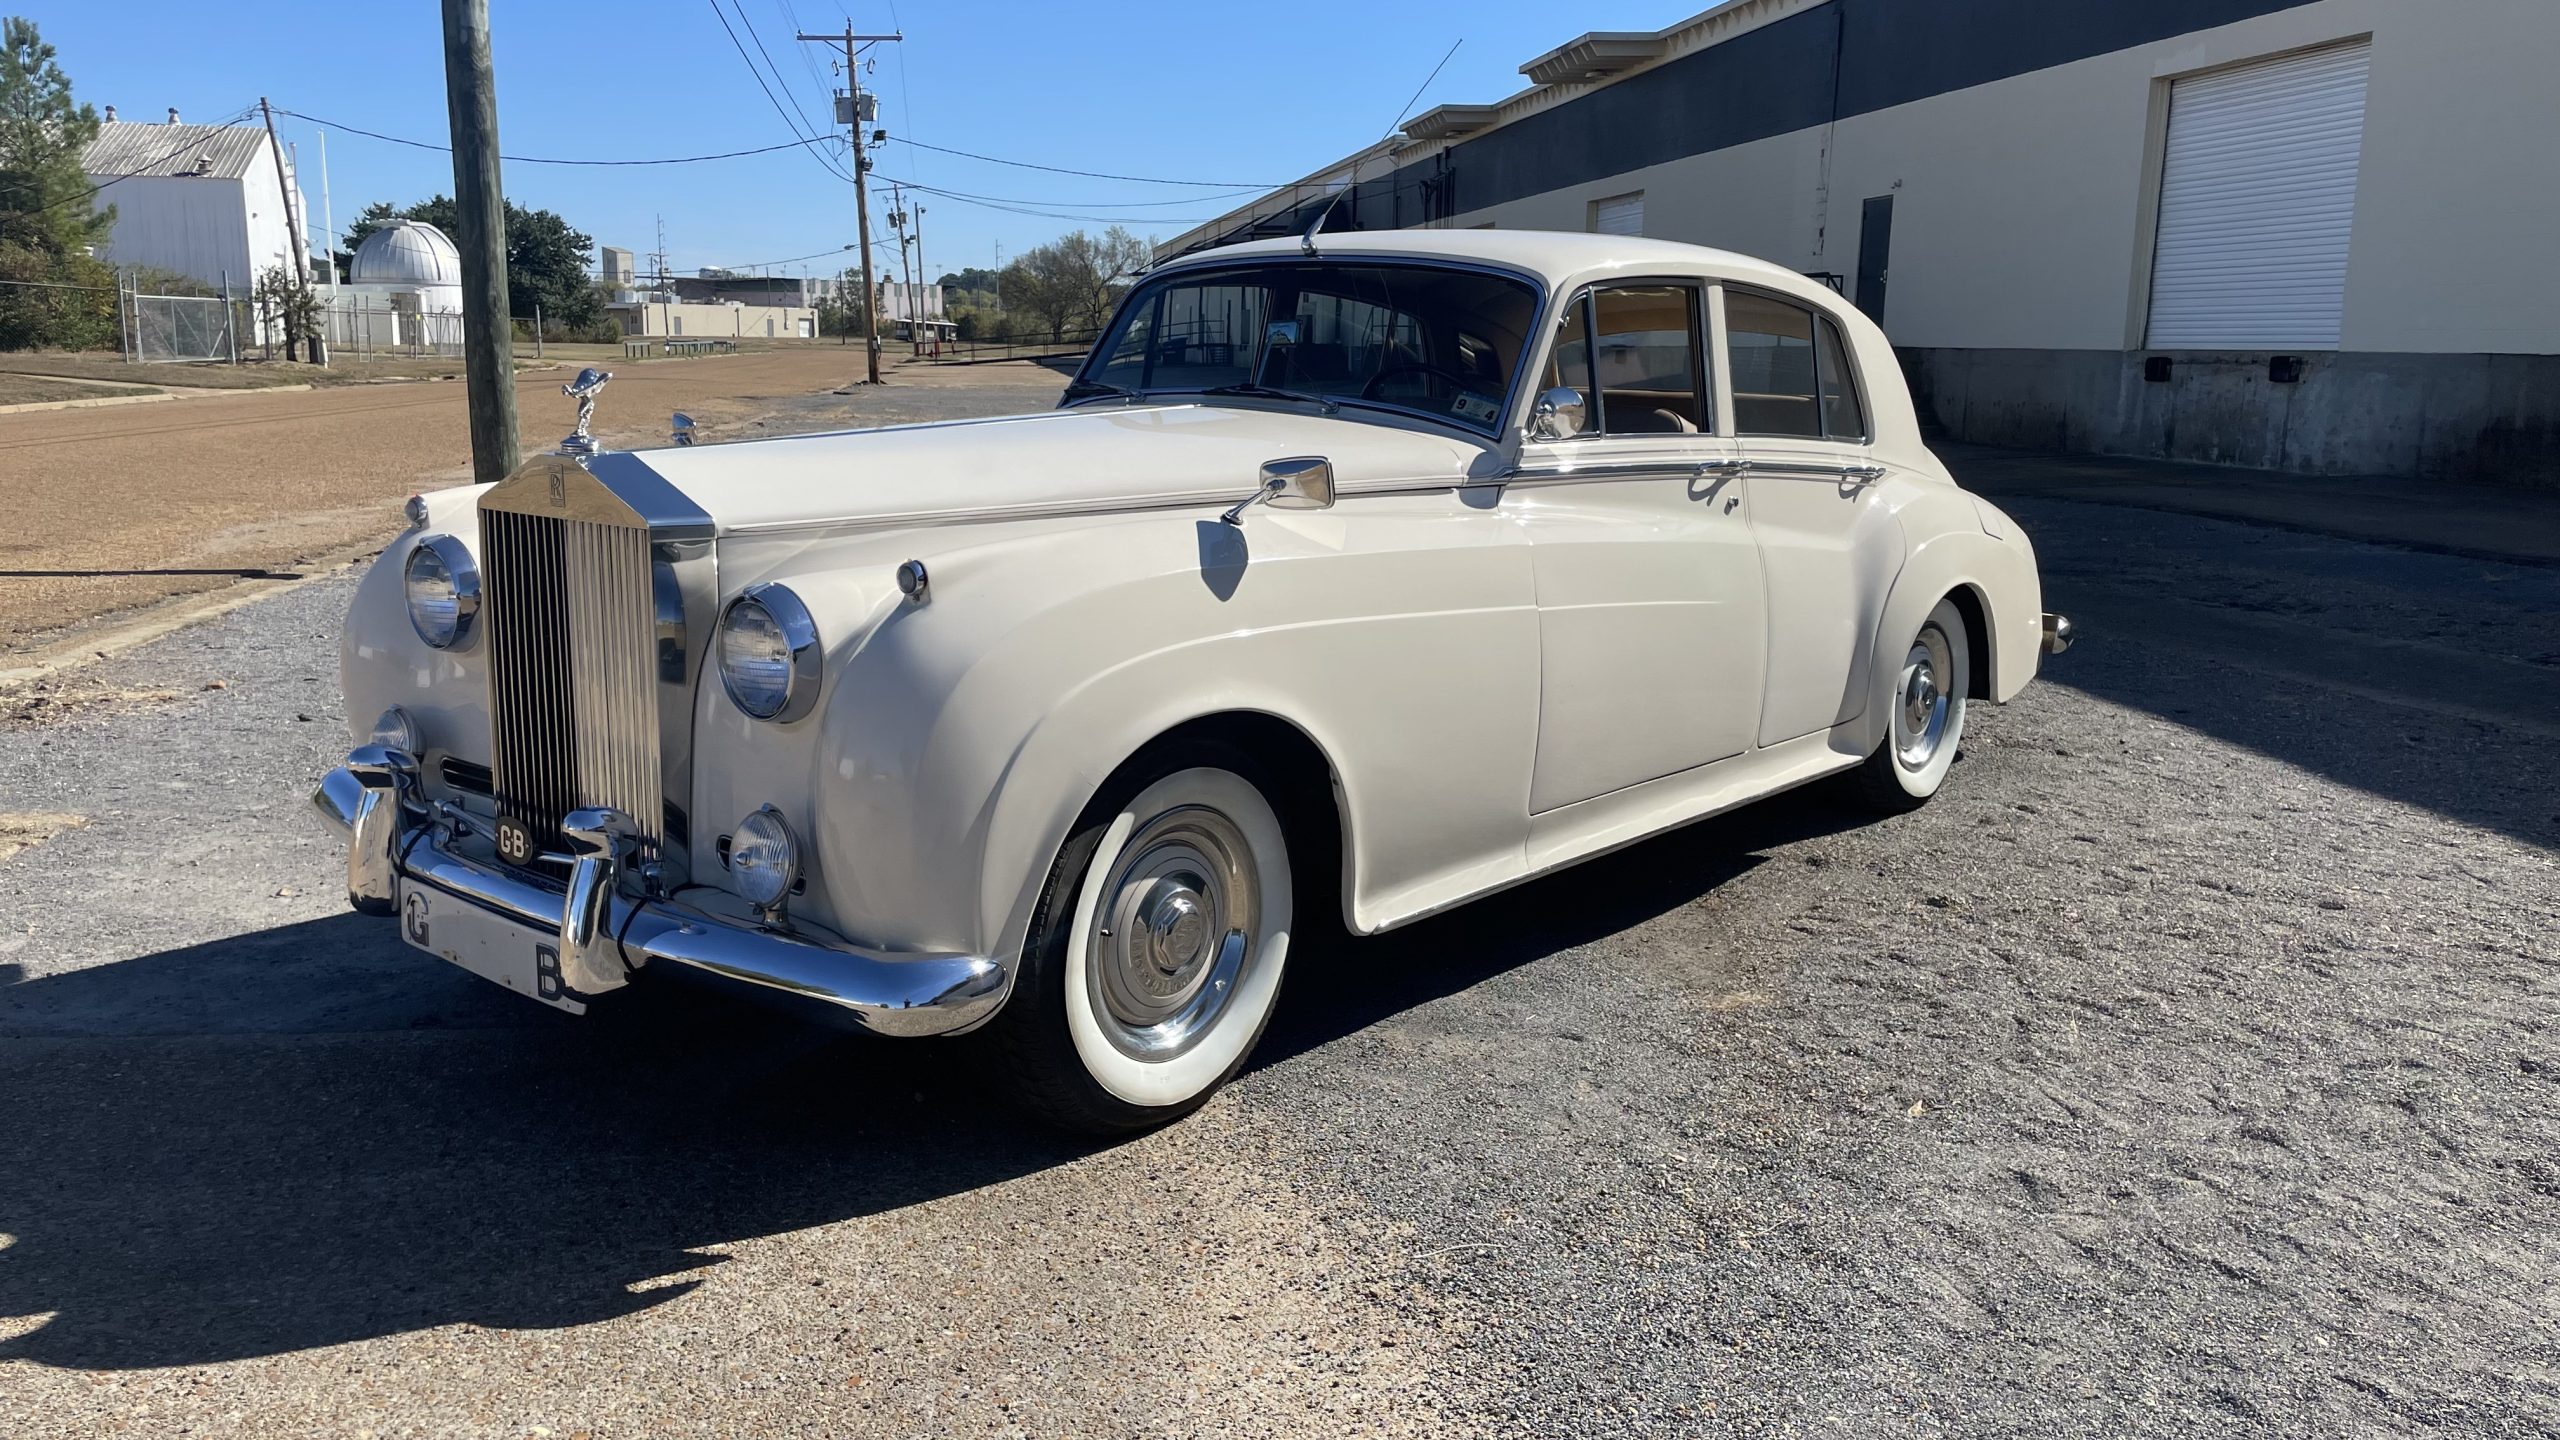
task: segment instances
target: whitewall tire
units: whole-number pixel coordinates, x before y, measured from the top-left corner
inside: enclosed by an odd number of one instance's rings
[[[1896,666],[1884,738],[1855,774],[1860,792],[1871,805],[1890,813],[1909,811],[1926,802],[1942,786],[1958,754],[1967,708],[1972,638],[1962,612],[1951,599],[1941,599],[1906,646],[1878,658]]]
[[[1117,780],[1090,808],[1060,853],[1035,916],[1013,995],[991,1029],[1022,1098],[1043,1115],[1068,1127],[1095,1133],[1125,1133],[1163,1123],[1196,1109],[1244,1063],[1274,1011],[1289,951],[1295,894],[1286,830],[1243,757],[1200,745]]]

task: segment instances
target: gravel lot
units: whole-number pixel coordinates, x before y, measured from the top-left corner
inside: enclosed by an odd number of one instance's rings
[[[311,777],[343,748],[331,646],[349,582],[310,585],[81,672],[91,703],[1,709],[0,806],[43,838],[0,870],[0,1434],[232,1435],[1408,1434],[2541,1435],[2560,1433],[2560,872],[2560,574],[2115,507],[2017,502],[2085,642],[2013,707],[1976,711],[1950,791],[1918,815],[1873,824],[1812,793],[1780,799],[1303,966],[1255,1068],[1193,1122],[1108,1150],[1073,1148],[994,1111],[965,1046],[865,1044],[685,995],[569,1021],[416,955],[337,901],[338,850],[302,812]]]

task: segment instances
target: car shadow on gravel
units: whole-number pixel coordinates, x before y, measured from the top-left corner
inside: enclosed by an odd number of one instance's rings
[[[723,1258],[702,1248],[827,1224],[980,1189],[1075,1159],[1090,1150],[990,1106],[956,1045],[872,1043],[685,988],[629,997],[608,1024],[555,1015],[401,948],[379,922],[346,914],[17,984],[0,965],[0,1177],[0,1318],[0,1357],[89,1370],[184,1365],[266,1356],[461,1322],[519,1330],[580,1326],[680,1297]],[[326,956],[346,978],[340,994],[311,993],[309,956]]]
[[[0,1357],[88,1370],[190,1365],[265,1356],[457,1323],[535,1330],[608,1320],[680,1297],[723,1258],[705,1249],[960,1195],[1081,1158],[1095,1148],[1016,1118],[978,1080],[965,1044],[877,1044],[686,987],[623,992],[611,1016],[581,1021],[540,1009],[403,949],[377,921],[345,914],[29,981],[0,964],[0,1087],[10,1098],[0,1137],[0,1316],[47,1317],[0,1343]],[[1308,957],[1256,1062],[1269,1065],[1519,966],[1677,908],[1758,863],[1760,849],[1855,824],[1858,817],[1816,797],[1788,797],[1628,849],[1610,864],[1535,883],[1408,929]]]

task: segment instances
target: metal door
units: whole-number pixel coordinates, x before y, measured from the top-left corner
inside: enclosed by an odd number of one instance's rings
[[[1855,301],[1858,308],[1881,326],[1884,320],[1894,196],[1887,194],[1864,199],[1862,207],[1860,248],[1857,266]]]

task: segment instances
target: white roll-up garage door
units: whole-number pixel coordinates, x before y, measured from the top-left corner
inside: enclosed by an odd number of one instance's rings
[[[2156,349],[2233,348],[2333,348],[2338,345],[2371,45],[2359,42],[2174,81],[2172,86],[2152,280],[2148,345]]]
[[[1591,229],[1597,233],[1639,236],[1643,234],[1644,195],[1639,192],[1593,202]]]

